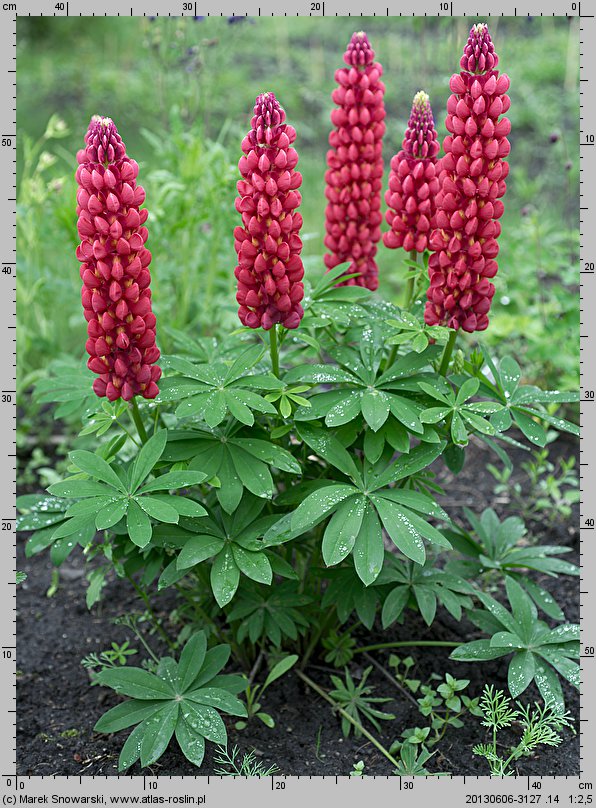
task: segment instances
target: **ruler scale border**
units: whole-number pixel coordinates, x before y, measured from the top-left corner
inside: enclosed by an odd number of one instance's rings
[[[282,801],[287,806],[302,805],[304,796],[335,797],[337,785],[355,800],[373,794],[386,797],[399,791],[399,800],[439,797],[449,804],[488,802],[550,804],[560,795],[560,804],[578,805],[592,803],[589,760],[596,761],[596,693],[587,686],[595,670],[595,644],[589,616],[596,611],[596,601],[589,585],[590,574],[596,573],[596,547],[591,533],[596,530],[596,512],[590,512],[590,494],[596,485],[596,425],[590,417],[596,405],[596,360],[588,342],[595,337],[589,305],[594,294],[596,253],[596,230],[589,227],[596,184],[596,109],[589,102],[596,79],[596,52],[587,45],[596,42],[596,26],[589,2],[528,2],[520,6],[501,0],[498,15],[487,11],[483,16],[571,16],[579,18],[580,206],[580,257],[578,270],[580,329],[580,413],[582,432],[580,444],[580,605],[582,692],[579,727],[580,745],[580,770],[578,776],[515,776],[507,779],[482,776],[417,777],[344,777],[272,776],[261,780],[200,775],[173,776],[25,776],[16,774],[16,540],[15,536],[16,458],[16,272],[16,141],[16,52],[17,16],[192,16],[181,0],[155,0],[130,6],[111,0],[103,0],[97,14],[93,0],[18,0],[14,3],[0,2],[0,84],[3,102],[0,124],[0,220],[0,265],[0,321],[5,347],[0,356],[3,389],[0,394],[0,526],[4,537],[0,547],[4,579],[0,584],[2,624],[0,630],[0,715],[8,716],[3,726],[11,725],[11,735],[0,739],[5,774],[0,774],[0,790],[5,806],[25,803],[27,795],[97,795],[99,804],[110,804],[110,796],[134,794],[171,799],[177,795],[188,804],[228,805],[227,798],[255,796],[265,806]],[[292,12],[282,11],[279,2],[259,0],[255,6],[248,0],[240,13],[249,16],[423,16],[436,17],[479,16],[477,4],[462,2],[422,2],[411,8],[379,6],[362,14],[353,0],[341,4],[332,0],[298,0]],[[203,3],[193,2],[192,10],[195,17],[200,10],[208,16],[238,15],[240,0],[233,0],[234,7],[205,10]]]

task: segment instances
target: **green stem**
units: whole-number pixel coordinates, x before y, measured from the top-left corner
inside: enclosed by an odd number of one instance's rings
[[[142,444],[146,444],[148,437],[137,403],[136,397],[132,397],[130,414],[137,431]]]
[[[379,670],[379,672],[387,678],[413,705],[418,709],[418,703],[408,690],[388,671],[375,659],[367,653],[365,653],[366,659]]]
[[[161,624],[161,623],[154,613],[147,595],[141,587],[139,587],[132,577],[128,576],[135,590],[144,603],[148,613],[154,626],[170,650],[176,650],[174,645]]]
[[[277,335],[277,326],[275,323],[269,331],[270,343],[270,354],[273,374],[279,378],[280,373],[279,366],[279,351]]]
[[[135,444],[135,445],[139,446],[139,444],[137,440],[127,428],[120,422],[118,418],[116,418],[115,421],[118,425],[124,432]]]
[[[397,768],[399,768],[399,764],[385,747],[357,721],[328,695],[328,694],[301,671],[296,670],[296,675],[300,678],[312,689],[325,700],[344,718],[356,728]]]
[[[417,277],[413,272],[411,267],[408,267],[410,273],[407,281],[405,301],[405,309],[408,310],[412,304],[415,294]],[[396,358],[398,350],[398,344],[393,345],[383,368],[383,371],[388,370],[393,364]],[[416,250],[412,250],[409,254],[410,261],[418,262],[418,254]]]
[[[446,377],[457,336],[457,331],[453,329],[450,333],[449,338],[444,350],[439,370],[439,374]]]
[[[403,641],[382,643],[361,647],[354,650],[353,653],[364,653],[372,651],[392,648],[415,647],[449,647],[453,648],[461,646],[462,642],[433,641],[414,640],[409,641]]]
[[[393,364],[396,358],[398,349],[398,344],[393,345],[389,354],[387,360],[383,369],[384,372],[388,370]]]
[[[335,613],[335,607],[332,607],[318,629],[311,638],[308,646],[302,658],[300,666],[301,670],[305,668],[316,647],[316,646]]]
[[[406,292],[405,308],[409,310],[410,306],[412,305],[417,278],[412,269],[412,267],[408,267],[410,272],[407,283]],[[409,254],[410,260],[417,263],[418,261],[418,252],[415,250],[411,250]]]

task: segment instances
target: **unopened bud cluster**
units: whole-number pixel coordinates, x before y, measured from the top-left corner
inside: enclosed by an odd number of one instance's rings
[[[427,294],[425,321],[430,325],[443,325],[471,332],[487,329],[488,315],[495,289],[491,281],[497,272],[498,237],[501,231],[499,220],[505,210],[501,198],[505,193],[509,165],[503,160],[510,153],[510,144],[507,138],[511,128],[509,120],[500,116],[509,109],[510,101],[506,94],[510,84],[508,76],[495,70],[498,60],[486,24],[472,27],[461,63],[463,71],[451,77],[450,88],[452,92],[447,105],[446,127],[450,133],[443,142],[445,155],[440,162],[440,190],[437,196],[436,230],[432,234],[429,245],[433,251],[429,261],[430,285]]]
[[[354,34],[343,57],[348,66],[336,71],[335,80],[339,86],[333,91],[332,98],[337,107],[330,115],[334,128],[329,137],[330,148],[327,155],[326,188],[327,204],[325,245],[329,251],[324,258],[328,270],[349,261],[348,274],[358,274],[345,283],[359,285],[375,291],[378,286],[378,269],[375,259],[377,244],[381,237],[381,200],[383,165],[382,152],[382,139],[385,132],[384,84],[381,80],[382,66],[374,60],[374,52],[365,33],[359,32]]]
[[[137,395],[150,399],[157,397],[161,369],[155,364],[161,355],[155,343],[156,318],[152,312],[149,268],[151,254],[145,246],[148,232],[144,224],[148,215],[146,209],[140,210],[146,196],[143,188],[137,185],[138,164],[126,155],[125,147],[112,119],[93,116],[85,139],[86,147],[78,152],[76,178],[79,187],[77,195],[78,230],[81,241],[76,251],[83,283],[82,302],[88,326],[87,351],[89,355],[88,366],[98,376],[93,385],[95,393],[112,401],[121,398],[128,401]]]
[[[237,185],[239,195],[236,200],[236,208],[242,217],[242,226],[235,227],[234,234],[238,263],[234,273],[238,283],[236,299],[239,305],[239,318],[246,327],[270,329],[278,323],[289,329],[298,328],[303,315],[302,301],[304,293],[302,281],[304,272],[300,254],[302,247],[299,231],[302,224],[302,215],[295,210],[301,203],[300,188],[302,177],[296,169],[298,154],[292,146],[296,138],[295,128],[285,123],[285,113],[273,93],[263,93],[257,97],[250,131],[242,142],[243,157],[239,160],[239,169],[243,178]]]

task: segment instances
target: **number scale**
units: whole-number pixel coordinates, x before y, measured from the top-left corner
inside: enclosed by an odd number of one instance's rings
[[[364,16],[355,0],[286,1],[256,0],[240,9],[224,0],[208,9],[196,2],[153,0],[152,7],[105,0],[98,6],[91,0],[19,0],[15,3],[0,2],[0,84],[3,102],[0,115],[0,268],[0,329],[5,343],[0,357],[0,427],[0,515],[2,534],[0,560],[4,578],[0,585],[1,624],[0,709],[4,730],[0,738],[3,772],[0,776],[0,791],[4,805],[89,803],[109,805],[129,801],[144,804],[171,804],[227,806],[241,797],[247,804],[300,806],[304,799],[336,800],[338,787],[349,801],[391,798],[409,807],[423,799],[447,801],[448,805],[500,804],[577,805],[593,803],[593,786],[589,760],[596,761],[596,691],[586,685],[594,679],[596,638],[588,615],[596,609],[596,602],[589,582],[596,574],[596,549],[593,537],[596,519],[588,493],[596,488],[596,422],[590,418],[596,405],[596,358],[589,350],[596,333],[588,308],[596,279],[596,228],[590,228],[592,197],[588,190],[596,180],[596,107],[590,103],[596,76],[596,24],[589,0],[524,6],[501,0],[493,16],[573,16],[579,18],[580,90],[580,264],[578,268],[580,295],[581,446],[580,451],[581,520],[580,540],[582,639],[582,693],[580,725],[580,770],[576,776],[500,777],[294,777],[276,776],[260,779],[196,776],[177,777],[25,776],[17,774],[16,731],[16,551],[15,547],[17,326],[16,319],[16,141],[16,41],[17,15],[28,16],[173,16],[245,14],[249,16]],[[478,6],[457,2],[417,2],[415,6],[367,6],[366,16],[478,16]],[[483,17],[492,14],[481,9]]]

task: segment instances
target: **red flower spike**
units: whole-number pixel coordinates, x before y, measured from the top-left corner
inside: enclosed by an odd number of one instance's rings
[[[239,305],[238,316],[244,326],[269,330],[278,322],[290,330],[299,327],[304,311],[300,304],[304,295],[303,279],[304,271],[300,254],[302,247],[299,231],[302,225],[302,215],[296,211],[302,200],[298,190],[302,181],[301,174],[295,170],[299,155],[291,145],[297,137],[293,127],[285,123],[285,113],[273,93],[263,93],[257,97],[250,131],[242,142],[243,157],[239,160],[239,169],[243,179],[237,183],[239,196],[236,200],[236,208],[242,218],[242,225],[234,229],[235,247],[239,260],[234,272],[238,283],[236,299]]]
[[[151,309],[150,274],[147,268],[151,261],[151,252],[144,246],[149,232],[144,226],[148,213],[138,209],[146,197],[143,188],[135,184],[139,166],[126,155],[125,146],[112,119],[93,116],[85,139],[86,147],[77,153],[78,168],[75,175],[79,188],[77,195],[78,232],[82,240],[75,253],[81,263],[82,297],[85,318],[88,323],[88,338],[86,348],[89,355],[88,366],[98,377],[93,384],[93,390],[100,397],[106,396],[112,401],[122,398],[127,401],[138,395],[151,400],[157,396],[161,369],[155,364],[161,355],[155,343],[156,318]]]
[[[382,154],[382,140],[385,130],[384,85],[381,80],[382,66],[374,60],[374,52],[365,33],[359,31],[353,35],[344,55],[344,60],[348,67],[337,70],[335,76],[338,87],[333,91],[332,98],[337,106],[330,115],[334,128],[329,137],[330,149],[327,154],[326,189],[327,204],[325,245],[329,251],[324,258],[328,270],[346,261],[352,264],[346,273],[359,275],[338,285],[359,285],[375,291],[378,286],[378,270],[375,260],[377,244],[381,237],[381,200],[383,165]]]
[[[402,247],[407,251],[423,252],[427,248],[431,229],[435,227],[435,197],[439,189],[439,183],[436,174],[436,158],[439,148],[429,96],[421,90],[415,96],[401,151],[392,158],[388,190],[385,194],[385,200],[389,208],[384,216],[392,230],[383,234],[383,241],[386,247],[393,249]]]
[[[510,84],[508,76],[495,70],[498,60],[486,24],[479,24],[472,27],[461,62],[462,72],[451,77],[450,88],[452,92],[447,105],[446,127],[450,133],[443,142],[445,155],[440,162],[439,181],[440,189],[436,199],[436,229],[432,232],[429,243],[433,252],[429,260],[429,286],[424,320],[430,325],[442,325],[471,332],[485,330],[488,325],[488,314],[496,287],[489,281],[497,272],[498,237],[501,231],[500,219],[504,210],[503,202],[509,166],[504,160],[511,150],[507,137],[511,128],[509,119],[499,117],[510,108],[510,99],[506,94]]]

